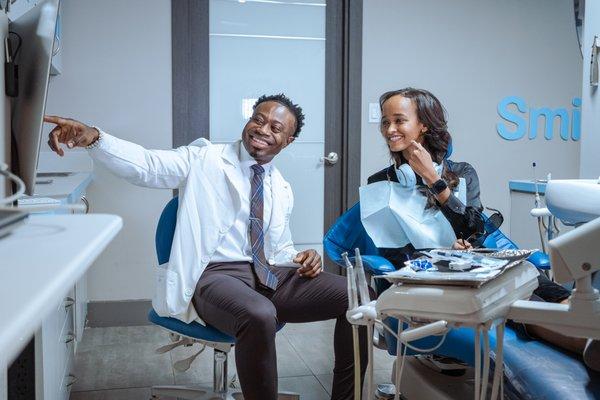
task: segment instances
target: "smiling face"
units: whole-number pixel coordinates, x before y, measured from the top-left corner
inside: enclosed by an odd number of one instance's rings
[[[254,110],[254,113],[245,126],[242,135],[242,139],[244,146],[248,152],[260,165],[271,161],[278,153],[295,139],[294,134],[296,127],[296,120],[294,114],[285,106],[275,101],[267,101],[259,104]]]
[[[389,148],[393,152],[402,152],[410,145],[412,140],[422,143],[422,135],[427,131],[427,127],[418,120],[416,105],[412,100],[401,95],[395,95],[386,100],[382,107],[382,113],[380,129],[383,136],[385,138]]]

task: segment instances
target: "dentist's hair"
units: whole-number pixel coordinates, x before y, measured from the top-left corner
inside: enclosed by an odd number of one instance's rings
[[[294,116],[296,121],[296,125],[295,130],[292,135],[297,138],[301,130],[304,125],[305,116],[302,109],[298,104],[294,104],[291,99],[287,97],[284,93],[280,93],[273,95],[263,95],[259,97],[253,106],[253,111],[259,105],[264,102],[271,101],[275,101],[288,108],[288,109]]]
[[[423,147],[430,153],[432,160],[443,167],[442,179],[444,179],[452,191],[458,184],[458,178],[456,174],[449,170],[443,162],[447,155],[451,141],[451,137],[447,127],[446,111],[437,97],[427,90],[419,89],[409,87],[403,89],[385,92],[379,99],[380,108],[383,112],[383,106],[386,101],[397,95],[410,99],[415,105],[419,122],[423,124],[427,129],[423,136]],[[407,162],[404,158],[401,152],[392,152],[390,149],[391,156],[397,166]],[[428,199],[428,208],[437,204],[433,195],[426,191]]]

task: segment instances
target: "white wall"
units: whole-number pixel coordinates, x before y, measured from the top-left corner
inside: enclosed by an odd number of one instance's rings
[[[582,47],[584,56],[583,65],[582,88],[582,126],[581,157],[580,178],[598,178],[600,175],[600,157],[598,156],[600,149],[600,88],[589,86],[591,47],[595,36],[600,37],[600,1],[595,1],[586,1],[585,17],[583,31]]]
[[[537,161],[539,178],[551,172],[555,178],[577,176],[579,172],[579,142],[563,141],[558,137],[548,142],[542,135],[531,141],[526,138],[511,142],[502,139],[496,132],[496,123],[502,121],[497,113],[497,103],[507,95],[522,96],[530,107],[570,108],[572,98],[580,95],[581,61],[575,32],[572,0],[455,0],[451,2],[443,0],[365,0],[363,14],[363,104],[361,177],[364,184],[367,177],[387,165],[389,157],[377,125],[368,123],[368,102],[378,102],[379,95],[388,90],[411,86],[428,89],[438,96],[447,109],[454,146],[453,161],[469,161],[478,170],[484,204],[501,210],[507,220],[509,215],[508,179],[531,179],[531,162]],[[502,228],[508,231],[509,221]]]
[[[150,148],[172,148],[171,69],[171,20],[169,0],[63,0],[62,75],[52,78],[46,112],[70,117],[95,125],[114,135]],[[153,290],[151,266],[155,264],[154,233],[160,211],[171,196],[171,192],[137,188],[116,178],[100,167],[95,167],[95,178],[88,191],[93,212],[118,214],[124,218],[124,228],[93,266],[88,275],[89,300],[151,299]]]

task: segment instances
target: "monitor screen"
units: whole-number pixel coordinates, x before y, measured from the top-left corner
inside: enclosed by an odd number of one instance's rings
[[[35,187],[36,174],[42,131],[51,61],[53,51],[59,0],[43,0],[30,10],[9,24],[9,30],[17,35],[10,35],[19,38],[20,46],[15,47],[15,62],[18,66],[19,88],[18,96],[13,99],[11,116],[12,144],[12,158],[13,170],[25,182],[27,195],[33,195]]]

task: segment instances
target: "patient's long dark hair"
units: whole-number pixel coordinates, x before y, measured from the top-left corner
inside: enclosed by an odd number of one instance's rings
[[[389,91],[380,96],[379,103],[382,112],[384,103],[392,97],[398,95],[410,99],[416,106],[418,121],[424,125],[427,129],[423,136],[423,146],[430,154],[433,161],[440,165],[443,165],[443,171],[441,176],[446,182],[451,190],[455,188],[458,184],[458,178],[456,174],[449,170],[443,162],[446,156],[451,140],[451,136],[447,129],[446,112],[440,101],[430,91],[408,87],[400,90]],[[397,167],[408,161],[404,158],[401,152],[394,152],[390,151],[391,156]],[[429,208],[436,205],[435,197],[425,190],[428,199],[427,208]]]

